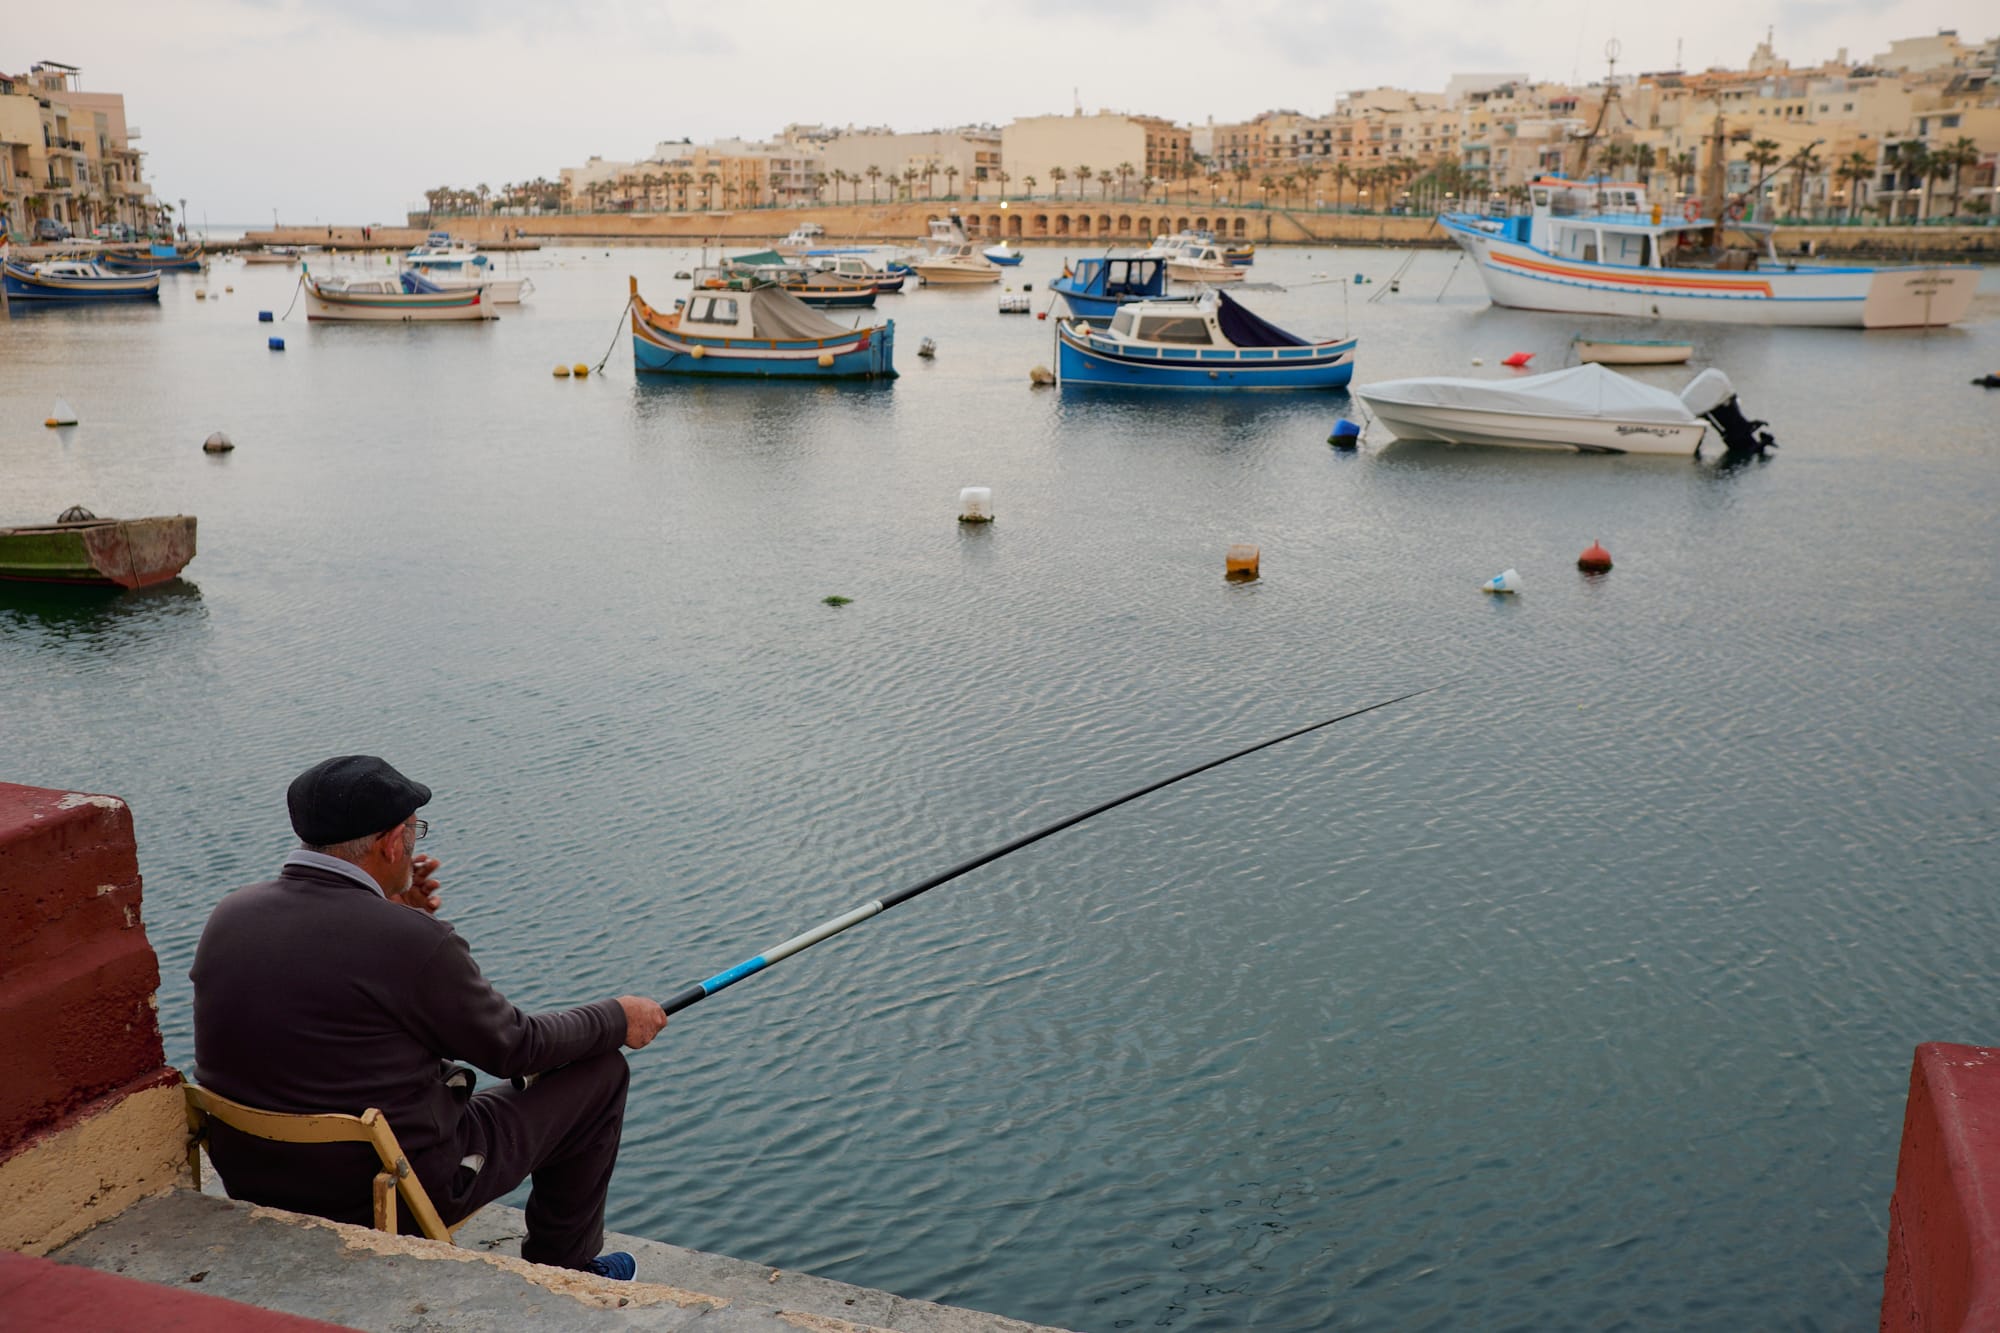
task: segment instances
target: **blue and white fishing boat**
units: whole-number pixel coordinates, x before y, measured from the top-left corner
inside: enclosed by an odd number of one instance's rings
[[[821,379],[890,379],[897,375],[893,365],[894,322],[844,330],[773,283],[735,276],[719,288],[708,287],[699,273],[692,293],[669,314],[653,310],[638,293],[636,278],[631,279],[631,320],[635,368],[642,372],[703,376]]]
[[[172,272],[201,272],[207,265],[207,255],[199,249],[183,253],[172,244],[152,244],[144,251],[106,251],[99,258],[100,265],[112,273],[136,274]]]
[[[1134,301],[1119,308],[1108,329],[1097,329],[1085,320],[1065,321],[1058,325],[1057,383],[1206,391],[1267,389],[1314,390],[1343,388],[1352,379],[1355,339],[1313,341],[1298,337],[1261,319],[1225,293],[1212,290],[1192,299]]]
[[[1530,212],[1517,217],[1448,212],[1438,220],[1473,260],[1494,304],[1523,309],[1758,325],[1881,328],[1949,325],[1965,317],[1980,273],[1971,265],[1834,266],[1778,257],[1772,242],[1773,226],[1743,220],[1740,202],[1712,209],[1693,199],[1676,211],[1649,204],[1643,186],[1628,182],[1580,181],[1552,177],[1535,180],[1529,186]]]
[[[1003,239],[993,245],[985,248],[981,253],[991,263],[1003,266],[1016,266],[1023,262],[1024,252],[1017,247],[1013,247],[1008,240]]]
[[[1072,314],[1081,318],[1110,320],[1121,305],[1140,300],[1156,300],[1165,297],[1167,281],[1164,257],[1141,256],[1088,258],[1078,260],[1073,267],[1066,265],[1063,275],[1049,283],[1050,289],[1061,295]]]
[[[111,273],[92,262],[65,260],[24,263],[8,259],[0,263],[0,285],[9,301],[59,302],[158,301],[161,277],[158,272],[126,274]]]
[[[428,234],[424,243],[407,252],[404,266],[424,270],[460,270],[468,267],[481,268],[488,266],[490,260],[469,243],[454,238],[447,232],[435,231]]]

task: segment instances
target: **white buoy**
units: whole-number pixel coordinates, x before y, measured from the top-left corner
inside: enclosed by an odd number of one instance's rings
[[[959,498],[960,510],[959,521],[963,523],[982,523],[991,522],[993,517],[991,488],[982,486],[973,486],[962,488]]]
[[[66,399],[58,398],[45,422],[46,427],[74,426],[78,420],[76,412]]]
[[[230,451],[235,447],[226,433],[217,430],[205,440],[203,446],[204,451],[210,453],[222,453]]]
[[[1029,374],[1031,384],[1038,387],[1056,384],[1056,376],[1048,367],[1038,365],[1032,368]]]
[[[1475,367],[1483,366],[1484,362],[1482,357],[1475,357],[1471,359],[1471,365]]]
[[[1510,567],[1481,585],[1486,592],[1497,594],[1514,594],[1520,592],[1520,578],[1516,569]]]

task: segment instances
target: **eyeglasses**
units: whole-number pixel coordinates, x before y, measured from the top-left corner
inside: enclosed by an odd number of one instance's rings
[[[427,821],[418,819],[409,821],[409,826],[413,831],[415,841],[422,841],[427,835],[429,826]]]

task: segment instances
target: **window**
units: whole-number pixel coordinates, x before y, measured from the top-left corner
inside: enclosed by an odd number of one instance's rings
[[[698,297],[690,305],[688,319],[694,322],[720,323],[734,325],[738,317],[738,304],[736,298],[720,298]]]
[[[1139,321],[1139,337],[1142,341],[1209,346],[1211,341],[1205,320],[1197,316],[1167,316],[1147,318]]]

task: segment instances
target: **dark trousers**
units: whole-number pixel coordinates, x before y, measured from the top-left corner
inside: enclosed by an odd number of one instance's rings
[[[477,1172],[460,1165],[448,1182],[423,1181],[448,1226],[532,1178],[521,1257],[531,1262],[581,1269],[597,1255],[602,1245],[606,1196],[619,1145],[630,1070],[622,1052],[614,1051],[549,1072],[523,1090],[505,1086],[476,1093],[465,1110],[474,1127],[468,1152],[482,1153],[486,1160]]]

